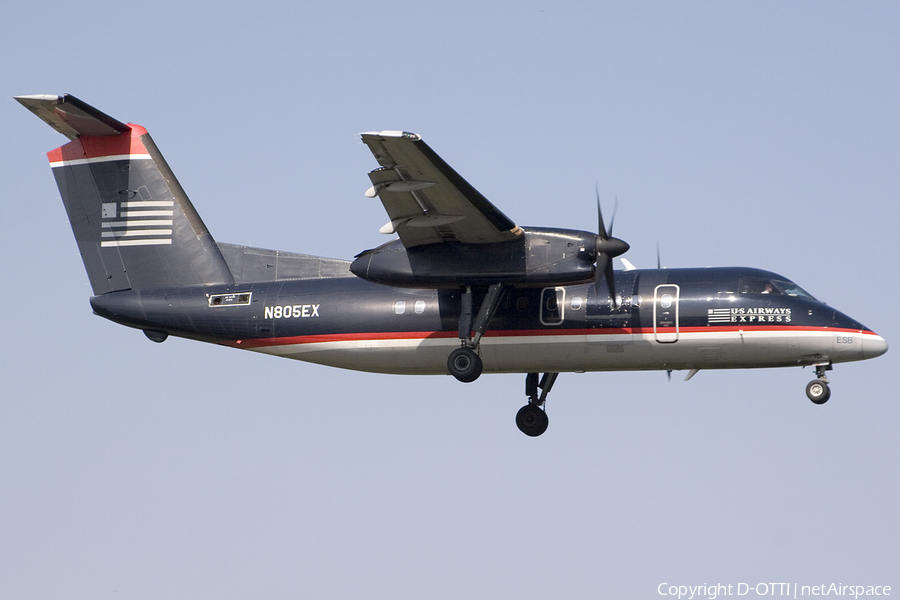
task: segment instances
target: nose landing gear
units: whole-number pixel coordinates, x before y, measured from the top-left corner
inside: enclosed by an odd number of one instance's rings
[[[832,368],[830,364],[815,364],[816,374],[818,378],[809,382],[806,387],[806,396],[814,403],[820,405],[826,403],[830,397],[830,389],[828,386],[829,381],[824,372]]]

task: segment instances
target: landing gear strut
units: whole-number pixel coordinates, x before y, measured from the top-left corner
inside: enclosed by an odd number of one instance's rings
[[[474,336],[472,336],[473,328],[472,308],[473,302],[472,290],[469,286],[462,295],[459,325],[459,335],[461,347],[454,350],[448,358],[447,368],[449,373],[459,381],[467,383],[475,381],[481,374],[483,369],[483,361],[477,352],[482,337],[498,306],[504,290],[503,284],[497,284],[491,285],[474,321]]]
[[[814,403],[820,405],[826,403],[830,397],[830,390],[828,386],[829,381],[824,372],[832,368],[830,364],[820,364],[815,365],[817,378],[809,383],[806,387],[806,393],[808,398]]]
[[[539,436],[545,432],[549,422],[544,407],[545,400],[559,373],[545,373],[538,382],[539,373],[529,373],[526,377],[526,393],[530,402],[519,410],[516,416],[516,423],[519,429],[528,436],[535,437]],[[540,387],[541,393],[537,395]]]

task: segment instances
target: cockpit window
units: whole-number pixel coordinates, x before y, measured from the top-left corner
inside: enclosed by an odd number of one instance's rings
[[[758,277],[746,277],[741,280],[740,287],[742,294],[779,295],[783,294],[794,297],[800,297],[814,300],[813,296],[791,281]]]
[[[790,281],[774,280],[773,283],[785,294],[791,296],[806,298],[812,300],[816,299],[813,296],[796,284]]]
[[[781,279],[768,279],[764,277],[744,277],[741,281],[741,294],[770,294],[774,295],[781,294],[815,300],[808,292],[792,281],[788,281]]]
[[[777,292],[772,280],[758,277],[746,277],[741,280],[740,289],[742,294],[763,294],[780,293],[780,290]]]

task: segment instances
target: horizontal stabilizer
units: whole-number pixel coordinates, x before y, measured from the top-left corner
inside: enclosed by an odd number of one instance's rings
[[[73,140],[83,135],[88,136],[106,136],[117,135],[129,131],[130,127],[111,117],[71,95],[67,94],[62,96],[52,95],[36,95],[16,96],[16,100],[60,133]]]

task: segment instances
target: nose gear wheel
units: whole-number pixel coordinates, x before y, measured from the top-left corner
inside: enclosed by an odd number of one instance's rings
[[[815,404],[824,404],[830,397],[830,389],[826,383],[818,379],[817,379],[810,382],[806,387],[806,393],[808,398]]]
[[[826,371],[832,368],[830,364],[820,364],[815,366],[816,374],[818,378],[808,383],[806,387],[806,396],[814,403],[820,405],[825,403],[829,400],[831,392],[828,386],[829,381],[826,375]]]

